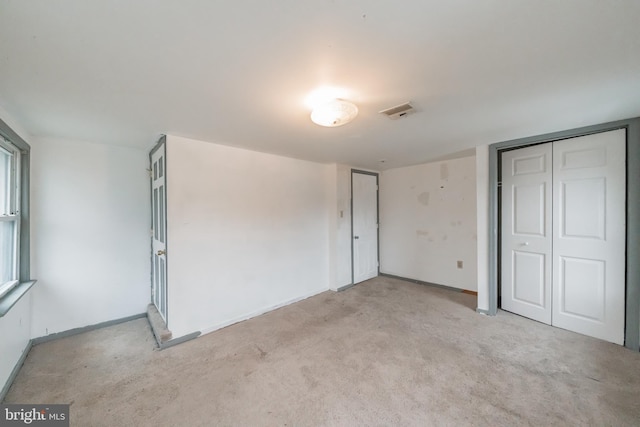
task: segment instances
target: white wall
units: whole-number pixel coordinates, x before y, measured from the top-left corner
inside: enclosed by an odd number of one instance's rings
[[[478,310],[485,312],[489,310],[489,278],[488,280],[489,249],[488,245],[490,232],[489,227],[489,218],[488,214],[489,206],[489,156],[488,145],[484,145],[476,147],[476,189],[477,211],[477,292],[478,292],[477,305]]]
[[[384,171],[380,177],[380,226],[381,272],[417,280],[470,290],[477,290],[476,191],[475,155],[458,159],[436,162]],[[463,261],[463,269],[457,269],[457,260]]]
[[[335,285],[335,289],[339,289],[352,283],[352,273],[351,246],[352,242],[351,221],[351,167],[346,165],[337,165],[337,185],[336,200],[337,208],[334,212],[338,217],[336,232],[337,252],[337,265]]]
[[[337,290],[337,254],[337,230],[339,218],[337,199],[337,180],[338,182],[337,170],[338,164],[332,164],[327,167],[325,182],[326,188],[326,204],[328,208],[328,287],[332,290]]]
[[[0,335],[2,344],[0,346],[0,391],[4,387],[11,373],[22,355],[28,344],[30,339],[31,299],[31,291],[28,291],[10,310],[7,314],[0,319]]]
[[[167,165],[168,229],[167,240],[168,284],[168,325],[175,338],[198,330],[205,333],[328,289],[329,285],[329,194],[331,166],[250,151],[172,136],[167,136]]]
[[[31,192],[32,256],[32,278],[39,280],[32,290],[33,304],[32,337],[38,337],[145,312],[150,299],[149,257],[150,253],[150,219],[148,161],[148,154],[142,150],[98,144],[50,139],[35,139],[32,143]]]
[[[351,193],[351,167],[344,165],[334,164],[329,167],[330,194],[328,201],[330,208],[330,229],[329,233],[330,241],[330,279],[329,288],[335,291],[352,284],[351,243],[351,207],[350,203]]]

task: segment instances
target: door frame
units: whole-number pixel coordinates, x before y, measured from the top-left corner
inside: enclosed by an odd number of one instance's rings
[[[500,156],[503,151],[526,146],[620,129],[626,129],[626,254],[625,261],[626,265],[625,318],[625,346],[636,351],[640,350],[640,263],[634,262],[640,258],[640,117],[557,132],[496,143],[489,146],[489,232],[488,256],[489,308],[487,314],[496,316],[498,307],[498,285],[499,273],[498,269],[499,249],[499,214],[498,204],[499,182],[498,183]]]
[[[165,194],[164,214],[165,224],[165,247],[168,246],[168,236],[166,231],[167,217],[167,164],[166,135],[161,135],[154,147],[150,150],[149,155],[150,169],[149,171],[152,175],[153,168],[152,155],[163,146],[165,151],[164,160]],[[151,233],[150,238],[150,302],[155,306],[153,299],[154,285],[154,258],[153,241],[154,237]],[[165,262],[165,295],[164,293],[165,305],[164,321],[167,326],[169,320],[168,273],[168,262]],[[150,175],[149,183],[151,207],[150,212],[150,219],[151,227],[153,227],[153,176]]]
[[[377,270],[378,275],[380,275],[380,234],[379,201],[379,173],[375,172],[360,170],[352,168],[350,176],[350,215],[351,223],[350,225],[351,229],[350,233],[351,237],[351,286],[355,285],[354,246],[354,237],[353,214],[353,177],[354,173],[375,176],[377,189],[376,194],[376,219],[378,226],[376,234],[377,235],[376,256],[378,265]]]

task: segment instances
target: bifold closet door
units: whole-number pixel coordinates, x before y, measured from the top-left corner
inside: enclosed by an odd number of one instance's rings
[[[553,304],[552,325],[619,344],[624,344],[625,284],[625,129],[554,142],[553,147],[554,204],[553,211],[554,234],[553,243]]]
[[[502,308],[538,321],[619,344],[624,344],[625,294],[625,130],[621,129],[533,146],[506,152],[502,155],[501,274]]]
[[[501,285],[502,308],[535,320],[551,324],[552,232],[551,224],[552,208],[552,144],[542,144],[506,152],[502,156],[502,210]]]

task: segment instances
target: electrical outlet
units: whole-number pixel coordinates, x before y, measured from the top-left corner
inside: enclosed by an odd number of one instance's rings
[[[457,262],[457,267],[458,269],[462,269],[463,267],[463,261],[459,260]]]

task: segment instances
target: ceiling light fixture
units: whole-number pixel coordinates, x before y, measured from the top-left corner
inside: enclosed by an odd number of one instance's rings
[[[318,125],[328,127],[337,127],[351,122],[358,115],[358,109],[356,105],[343,99],[334,99],[316,106],[311,113],[311,120]]]

